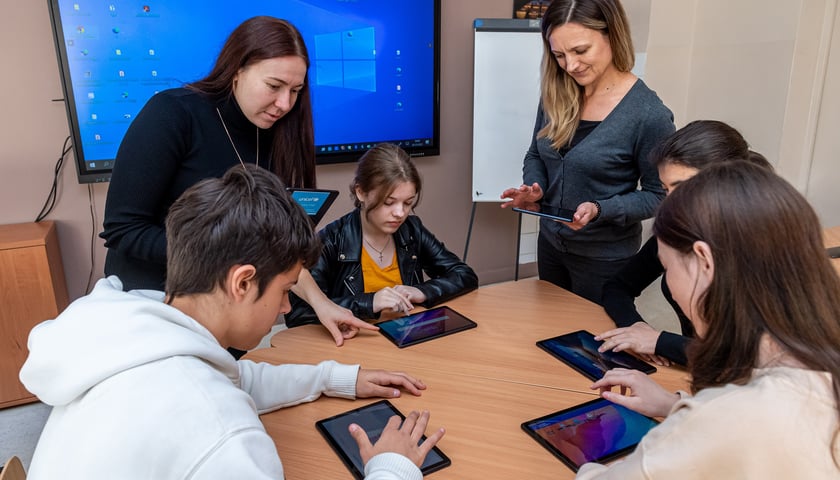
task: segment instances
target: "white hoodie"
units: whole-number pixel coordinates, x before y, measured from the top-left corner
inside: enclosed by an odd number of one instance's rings
[[[28,476],[29,480],[80,479],[283,479],[283,469],[273,441],[266,433],[257,414],[313,400],[322,394],[353,399],[358,368],[326,360],[318,365],[272,365],[244,360],[236,361],[203,326],[180,311],[163,303],[163,292],[148,291],[123,292],[121,283],[115,276],[100,280],[92,293],[73,302],[57,319],[44,322],[32,329],[28,344],[30,354],[19,375],[24,385],[42,401],[54,407],[36,448]],[[368,479],[421,479],[423,474],[406,458],[396,454],[380,454],[367,464]]]

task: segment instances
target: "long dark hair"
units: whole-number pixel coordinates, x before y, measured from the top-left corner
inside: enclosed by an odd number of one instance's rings
[[[723,122],[714,120],[697,120],[689,123],[672,134],[659,144],[650,154],[650,160],[656,168],[669,163],[678,164],[700,170],[717,163],[739,159],[745,160],[772,171],[772,166],[764,156],[750,149],[746,140],[735,128]]]
[[[257,16],[244,21],[228,37],[211,71],[205,78],[186,86],[216,99],[232,98],[234,76],[243,68],[263,60],[280,57],[295,56],[303,58],[308,70],[310,63],[308,53],[302,37],[298,30],[288,21],[267,16]],[[271,159],[274,171],[287,186],[315,188],[315,155],[311,100],[308,73],[303,86],[292,109],[272,126],[273,136]]]
[[[760,338],[765,334],[807,369],[831,373],[836,408],[840,409],[840,279],[826,254],[819,219],[804,197],[790,184],[767,169],[744,161],[735,161],[708,167],[683,184],[664,200],[655,219],[653,230],[658,240],[684,254],[690,253],[695,242],[704,241],[710,246],[715,269],[712,281],[698,301],[698,313],[707,327],[707,334],[689,354],[689,367],[694,391],[726,384],[746,384],[758,364]]]

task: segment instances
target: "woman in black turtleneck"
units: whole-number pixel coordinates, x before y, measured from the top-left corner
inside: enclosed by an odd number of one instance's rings
[[[164,290],[166,271],[166,247],[164,221],[170,206],[185,190],[202,179],[222,176],[230,167],[239,163],[252,163],[275,172],[287,186],[310,188],[315,187],[315,154],[310,93],[307,78],[309,59],[306,47],[298,30],[285,20],[262,16],[246,20],[230,34],[208,76],[183,88],[161,91],[149,100],[130,126],[118,150],[105,207],[104,230],[101,234],[107,248],[104,274],[119,276],[125,290],[138,289]],[[313,306],[319,318],[331,332],[338,346],[367,325],[333,303],[318,289],[308,272],[304,270],[294,291]]]

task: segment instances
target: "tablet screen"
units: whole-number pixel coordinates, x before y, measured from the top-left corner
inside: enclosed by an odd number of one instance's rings
[[[655,372],[655,367],[625,352],[598,352],[598,347],[604,342],[596,341],[593,334],[583,330],[548,339],[538,341],[537,345],[541,348],[589,378],[596,381],[601,378],[605,372],[613,368],[623,368],[639,370],[647,374]]]
[[[383,400],[316,422],[316,427],[350,470],[356,479],[362,480],[364,476],[364,467],[357,443],[350,434],[348,428],[350,424],[355,423],[364,429],[372,443],[376,443],[389,418],[395,415],[405,418],[388,400]],[[435,446],[426,457],[420,469],[424,475],[448,466],[452,462]],[[425,440],[425,435],[418,444]]]
[[[657,421],[602,398],[599,398],[522,424],[522,428],[542,445],[576,472],[582,464],[589,462],[605,462],[630,453],[650,429],[657,425]]]
[[[379,331],[400,348],[412,345],[467,329],[477,327],[476,323],[451,309],[444,306],[407,316],[385,321],[377,324]]]
[[[303,189],[287,188],[293,199],[300,204],[316,225],[319,222],[334,201],[339,191],[331,190]]]

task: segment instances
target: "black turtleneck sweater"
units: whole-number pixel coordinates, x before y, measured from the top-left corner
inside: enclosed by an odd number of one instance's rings
[[[170,207],[184,191],[202,179],[221,176],[231,167],[239,163],[236,150],[245,163],[256,163],[257,139],[259,135],[259,166],[269,168],[272,131],[259,129],[246,118],[233,98],[217,101],[188,89],[180,88],[163,91],[153,96],[139,113],[128,129],[118,151],[105,205],[104,230],[101,234],[107,248],[105,275],[119,275],[125,290],[138,288],[164,290],[166,263],[166,245],[164,221]],[[219,113],[223,118],[232,139],[225,132]]]

